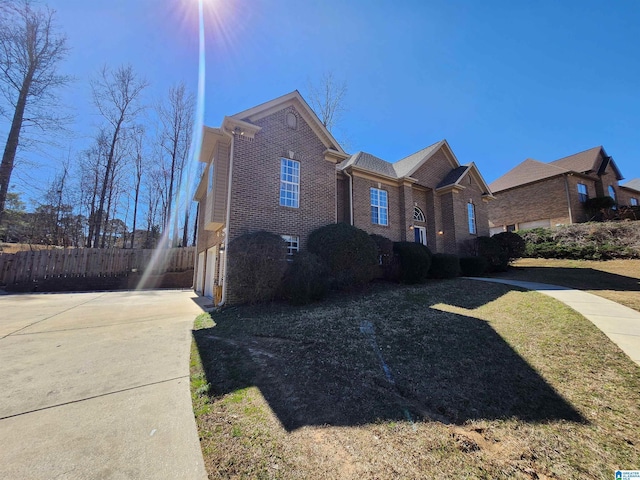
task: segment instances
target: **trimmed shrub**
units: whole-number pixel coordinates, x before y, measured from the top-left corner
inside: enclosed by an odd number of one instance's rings
[[[378,264],[378,251],[375,243],[365,231],[344,223],[328,224],[312,232],[308,239],[308,250],[321,258],[327,264],[334,288],[347,288],[355,285],[367,283],[377,276]]]
[[[327,267],[320,257],[310,252],[302,251],[295,255],[289,265],[282,282],[282,297],[295,305],[300,305],[309,303],[324,298],[328,292],[329,284],[329,272]]]
[[[425,246],[419,243],[411,242],[395,242],[393,246],[394,252],[397,258],[399,269],[398,278],[403,283],[412,284],[425,282],[428,277],[432,255],[430,250]]]
[[[437,253],[432,255],[429,275],[431,278],[446,279],[454,278],[460,275],[461,270],[460,263],[460,259],[457,255],[451,254]]]
[[[535,229],[519,232],[526,243],[525,256],[532,257],[597,260],[604,260],[616,258],[640,258],[640,221],[625,221],[621,222],[597,222],[569,225],[553,229]]]
[[[377,247],[378,260],[379,268],[378,267],[379,272],[378,277],[384,278],[388,280],[393,280],[397,269],[395,267],[393,247],[393,241],[381,235],[375,234],[371,234],[370,237],[375,243]]]
[[[515,259],[520,258],[524,255],[526,244],[523,238],[518,234],[511,232],[503,232],[497,234],[492,237],[499,245],[508,259],[507,264],[511,263]]]
[[[266,231],[260,231],[242,235],[232,240],[228,247],[228,279],[231,291],[230,295],[233,303],[254,303],[270,301],[275,297],[280,288],[282,279],[287,267],[287,251],[286,244],[280,236]]]
[[[508,255],[499,242],[492,237],[481,236],[477,238],[478,255],[484,257],[488,262],[487,272],[495,272],[506,271],[509,261]]]
[[[487,270],[488,266],[488,261],[485,257],[477,256],[465,256],[460,258],[460,262],[461,274],[464,276],[468,276],[472,277],[479,276],[483,275]]]

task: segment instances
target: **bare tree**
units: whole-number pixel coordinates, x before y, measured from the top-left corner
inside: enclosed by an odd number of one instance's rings
[[[175,186],[182,184],[182,174],[188,154],[192,134],[195,103],[194,94],[188,93],[184,84],[180,83],[170,88],[167,104],[161,104],[157,110],[162,124],[161,142],[164,152],[169,158],[167,198],[165,216],[166,222],[170,219],[174,204]],[[173,231],[174,246],[177,242],[177,224]],[[188,223],[189,209],[185,210],[185,223]],[[170,225],[164,225],[164,229],[169,229]]]
[[[138,126],[136,129],[134,139],[134,165],[135,169],[134,176],[134,203],[133,220],[131,240],[131,248],[135,248],[135,236],[137,220],[138,208],[141,187],[144,165],[144,154],[143,150],[144,130],[144,126]]]
[[[18,148],[21,142],[21,133],[24,127],[36,126],[43,130],[61,126],[66,119],[53,114],[56,110],[50,107],[55,104],[55,89],[65,85],[70,81],[70,77],[58,74],[57,68],[68,52],[66,36],[58,33],[55,22],[55,11],[47,8],[40,10],[32,8],[30,0],[22,0],[14,2],[3,2],[0,12],[0,90],[13,112],[11,123],[0,167],[0,224],[4,211],[7,194]]]
[[[347,85],[345,81],[340,82],[335,79],[332,72],[325,72],[316,84],[309,82],[308,89],[308,99],[313,109],[325,127],[331,132],[345,110],[345,99],[348,89]]]
[[[149,84],[143,79],[138,77],[130,65],[120,67],[113,72],[105,66],[98,77],[91,82],[94,103],[100,113],[106,121],[106,127],[109,131],[109,148],[104,169],[102,186],[98,201],[98,207],[95,214],[93,229],[93,246],[98,247],[103,221],[105,202],[110,198],[109,187],[113,182],[118,143],[121,139],[124,130],[144,108],[139,101],[142,92]]]

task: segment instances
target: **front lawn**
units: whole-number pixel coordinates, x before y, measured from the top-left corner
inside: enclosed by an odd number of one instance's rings
[[[210,478],[358,479],[433,478],[613,478],[614,470],[640,467],[640,369],[586,319],[557,301],[534,292],[525,292],[502,285],[458,279],[419,286],[377,285],[359,295],[341,296],[304,308],[281,305],[230,308],[211,316],[203,314],[196,323],[192,356],[192,393],[203,453]]]
[[[525,258],[517,260],[508,272],[497,274],[499,277],[561,285],[587,291],[640,311],[640,259],[625,259],[601,261]]]

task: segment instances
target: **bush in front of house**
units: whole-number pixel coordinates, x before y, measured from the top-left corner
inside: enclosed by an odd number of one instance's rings
[[[282,281],[282,297],[292,304],[297,305],[305,304],[322,299],[327,295],[329,287],[329,271],[326,265],[320,257],[312,253],[305,251],[299,251],[293,258],[289,265]]]
[[[460,258],[460,262],[461,274],[464,276],[474,277],[483,275],[487,271],[488,265],[488,261],[485,257],[477,256],[464,256]]]
[[[254,303],[272,301],[280,289],[282,279],[287,267],[287,249],[286,244],[280,236],[266,231],[260,231],[241,235],[230,242],[228,248],[228,280],[232,290],[233,303]]]
[[[460,263],[460,257],[454,254],[436,253],[432,255],[431,264],[429,271],[429,278],[446,279],[454,278],[460,275],[461,270]]]
[[[315,230],[309,235],[307,246],[309,252],[316,254],[324,261],[328,268],[332,281],[332,285],[336,288],[345,288],[370,282],[377,275],[378,265],[378,250],[375,243],[365,231],[344,223],[328,224]]]
[[[427,280],[431,265],[432,253],[427,247],[419,243],[406,242],[395,242],[393,247],[399,267],[398,279],[403,283],[410,284],[421,283]]]
[[[506,271],[509,263],[509,258],[507,252],[503,248],[500,242],[495,240],[495,237],[480,236],[476,239],[478,255],[484,257],[488,263],[487,272],[497,272]]]
[[[393,241],[381,235],[375,234],[371,234],[370,237],[375,242],[377,249],[379,268],[378,267],[379,273],[377,276],[388,280],[397,280],[395,272],[397,271],[396,264],[394,257],[393,246]]]
[[[526,244],[523,238],[515,232],[502,232],[492,236],[491,238],[500,246],[507,258],[507,265],[517,258],[521,258],[525,253]]]

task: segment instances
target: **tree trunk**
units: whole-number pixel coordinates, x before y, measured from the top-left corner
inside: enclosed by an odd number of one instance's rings
[[[113,158],[115,153],[115,149],[123,119],[121,116],[117,123],[112,139],[106,167],[105,171],[105,175],[99,202],[99,207],[96,216],[94,236],[94,248],[99,244],[100,233],[102,225],[102,218],[104,205],[107,193],[107,189],[110,182],[110,173],[112,168]]]
[[[6,200],[10,183],[11,176],[19,143],[19,139],[24,117],[24,113],[26,106],[28,93],[31,86],[33,73],[31,70],[25,78],[20,91],[6,145],[4,151],[1,165],[0,166],[0,225],[2,225],[5,209]]]

